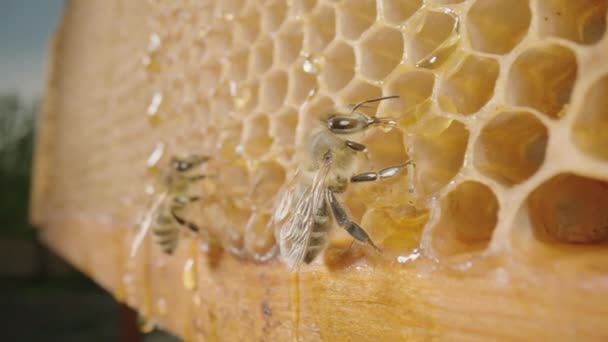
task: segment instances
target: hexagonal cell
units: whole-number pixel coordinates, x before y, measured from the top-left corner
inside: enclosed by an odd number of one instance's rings
[[[298,112],[290,107],[283,109],[280,113],[270,118],[270,134],[274,139],[275,143],[280,147],[287,146],[293,146],[298,123]]]
[[[564,173],[553,177],[542,184],[531,193],[527,200],[528,213],[533,226],[535,235],[540,240],[576,244],[588,244],[608,241],[608,182],[568,173]]]
[[[234,111],[234,104],[233,99],[231,93],[229,84],[223,83],[219,86],[218,86],[215,92],[212,96],[212,100],[210,102],[210,110],[214,113],[222,113],[226,115]]]
[[[260,14],[256,7],[250,6],[244,10],[242,14],[238,16],[238,20],[235,21],[236,31],[237,37],[243,42],[247,43],[252,42],[256,40],[260,33]]]
[[[512,64],[507,83],[506,94],[507,101],[514,105],[534,108],[553,118],[562,117],[564,108],[570,101],[570,97],[577,75],[577,64],[576,57],[570,49],[554,44],[544,44],[525,50]]]
[[[584,101],[580,110],[577,114],[576,120],[572,128],[574,144],[585,153],[597,158],[608,160],[608,95],[608,75],[604,75],[592,84],[584,97]]]
[[[286,97],[288,84],[287,75],[284,71],[273,71],[262,78],[260,90],[259,99],[260,108],[264,110],[271,111],[276,109],[283,105]]]
[[[403,133],[396,128],[386,133],[380,129],[370,129],[365,132],[363,137],[357,141],[367,146],[367,150],[364,157],[361,158],[357,172],[379,171],[385,168],[395,166],[402,165],[410,159],[406,152],[403,142]],[[410,185],[407,170],[401,170],[396,176],[372,182],[353,184],[352,189],[368,206],[376,208],[386,208],[395,207],[397,203],[402,203],[408,198]]]
[[[284,168],[279,164],[273,161],[266,161],[256,165],[254,170],[252,170],[250,183],[252,184],[251,198],[252,204],[256,208],[267,212],[271,212],[274,204],[273,200],[285,181],[286,176]]]
[[[303,18],[306,14],[310,13],[315,6],[317,1],[315,0],[292,0],[287,2],[289,9],[289,16],[299,18]]]
[[[404,45],[401,31],[386,27],[382,27],[369,32],[361,42],[357,64],[359,69],[364,76],[374,80],[381,80],[389,74],[401,61],[403,57],[403,51]]]
[[[232,31],[232,27],[226,26],[214,26],[205,36],[204,40],[205,40],[207,52],[211,55],[216,56],[220,55],[223,56],[226,51],[230,51],[233,42]]]
[[[233,160],[237,155],[237,147],[241,143],[242,127],[242,122],[233,120],[227,116],[224,116],[222,122],[222,129],[219,133],[219,138],[217,142],[216,157],[217,160]]]
[[[492,237],[493,232],[498,221],[499,204],[496,195],[487,185],[474,181],[466,181],[457,186],[441,200],[441,215],[439,220],[433,228],[431,244],[434,251],[441,255],[448,256],[465,253],[477,252],[486,249]]]
[[[253,212],[249,219],[245,228],[244,239],[244,246],[245,250],[249,256],[258,261],[265,261],[273,257],[276,252],[276,243],[274,233],[274,228],[271,221],[271,215],[266,213],[257,212]]]
[[[376,19],[376,2],[373,0],[360,0],[358,1],[344,1],[339,4],[336,9],[337,11],[338,33],[344,38],[348,40],[357,40],[365,30],[372,26]]]
[[[248,209],[238,207],[232,199],[222,203],[220,215],[215,215],[211,218],[212,222],[216,222],[218,227],[222,227],[221,234],[221,239],[225,248],[232,253],[241,256],[244,254],[245,243],[244,239],[245,233],[245,229],[251,215],[251,211]]]
[[[375,244],[381,248],[383,258],[388,257],[400,263],[404,263],[417,258],[416,254],[421,241],[421,237],[423,229],[429,217],[428,211],[424,210],[417,210],[413,208],[407,208],[405,209],[396,211],[379,209],[371,209],[366,211],[361,220],[361,226],[365,228],[368,233]],[[367,257],[374,257],[371,254]]]
[[[282,66],[288,66],[295,62],[302,50],[303,44],[303,29],[301,23],[297,22],[292,22],[283,26],[280,30],[275,41],[277,57],[277,62]]]
[[[214,15],[217,17],[235,17],[239,12],[245,5],[246,0],[228,0],[224,1],[218,2],[216,6]]]
[[[391,24],[397,25],[401,25],[417,11],[422,5],[422,0],[381,0],[380,5],[382,15],[387,22]]]
[[[242,83],[230,82],[230,94],[233,100],[235,109],[240,113],[247,115],[257,107],[258,101],[258,84],[253,82],[249,83]]]
[[[285,1],[274,0],[268,3],[262,7],[262,28],[264,32],[269,33],[276,31],[284,21],[286,17],[287,11],[287,5]]]
[[[411,140],[411,150],[410,155],[416,164],[416,187],[421,196],[432,195],[438,191],[444,186],[451,181],[453,177],[457,174],[462,166],[469,136],[469,132],[462,123],[440,117],[428,117],[422,126]]]
[[[216,87],[219,81],[221,74],[222,69],[220,64],[212,61],[206,62],[200,70],[199,88],[205,93],[209,93],[208,92]]]
[[[322,6],[314,11],[308,20],[305,21],[305,33],[304,48],[307,53],[321,53],[325,48],[335,37],[335,15],[332,7]]]
[[[395,129],[385,132],[379,129],[368,129],[359,141],[367,146],[366,157],[366,161],[371,169],[379,169],[404,163],[409,159],[403,143],[403,133],[399,130]],[[360,170],[364,172],[368,170]]]
[[[423,70],[416,70],[400,74],[398,77],[388,81],[385,93],[386,96],[397,95],[400,99],[383,101],[379,105],[379,111],[382,115],[397,119],[399,124],[403,126],[408,126],[416,122],[423,115],[420,111],[421,107],[425,102],[429,102],[432,94],[435,81],[435,77],[432,72]]]
[[[418,67],[431,68],[436,68],[446,61],[458,45],[460,41],[459,32],[459,24],[457,18],[450,14],[442,12],[433,11],[429,11],[421,18],[411,39],[408,43],[407,51],[408,59]]]
[[[234,81],[239,81],[244,80],[247,76],[249,60],[249,54],[247,50],[236,50],[229,55],[226,60],[224,64],[226,79]]]
[[[467,15],[467,33],[471,44],[474,49],[487,53],[504,54],[512,50],[523,38],[527,33],[531,20],[531,12],[528,0],[477,0],[470,9]]]
[[[268,38],[264,38],[256,43],[252,50],[250,60],[250,65],[249,72],[253,75],[258,75],[266,71],[272,66],[273,62],[273,48],[272,41]]]
[[[321,72],[320,76],[322,81],[330,92],[335,93],[342,89],[344,87],[353,79],[355,71],[355,57],[354,52],[351,46],[343,42],[334,42],[327,50],[325,54],[325,65]]]
[[[474,165],[481,172],[508,186],[517,184],[531,177],[540,167],[544,161],[548,135],[547,128],[532,114],[525,112],[500,112],[484,126],[475,144],[474,157]]]
[[[539,32],[541,36],[553,36],[568,39],[578,43],[587,44],[593,44],[600,40],[603,36],[606,29],[606,12],[608,8],[608,1],[604,0],[582,0],[578,1],[558,0],[544,0],[536,3],[538,12]]]
[[[263,115],[258,115],[248,118],[245,122],[245,126],[243,131],[242,148],[246,156],[250,158],[258,158],[268,152],[273,142],[273,138],[269,135],[269,122],[267,116]]]
[[[194,21],[203,22],[213,19],[215,8],[214,3],[202,2],[191,3],[192,7],[192,10],[194,18]]]
[[[291,69],[289,75],[289,79],[288,94],[287,96],[288,100],[291,104],[298,105],[302,104],[305,101],[315,92],[317,88],[316,77],[308,73],[304,72],[300,66],[297,65]]]
[[[499,72],[499,65],[497,61],[493,59],[471,55],[462,60],[446,78],[441,84],[438,98],[441,109],[448,112],[463,114],[472,114],[478,111],[493,97],[496,80]]]
[[[341,92],[340,98],[342,102],[340,103],[350,106],[369,99],[377,98],[381,96],[382,92],[380,88],[367,82],[363,80],[355,79]],[[366,112],[372,110],[368,108],[375,106],[371,103],[369,107],[362,108],[359,110]]]

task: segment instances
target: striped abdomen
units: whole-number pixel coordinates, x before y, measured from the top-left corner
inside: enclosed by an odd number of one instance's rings
[[[155,242],[160,246],[162,251],[168,254],[172,254],[176,248],[179,238],[179,228],[168,209],[166,204],[164,210],[159,210],[153,223],[152,230],[152,235]]]
[[[314,221],[307,248],[304,260],[305,263],[310,263],[315,259],[322,250],[324,250],[328,240],[328,232],[331,227],[332,222],[328,206],[325,199],[317,210],[314,216]]]

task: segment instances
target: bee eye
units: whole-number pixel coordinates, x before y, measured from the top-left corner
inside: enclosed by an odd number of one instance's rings
[[[336,118],[338,119],[332,120],[330,122],[330,129],[341,130],[347,129],[351,129],[357,126],[357,123],[352,120],[344,119]]]
[[[176,160],[172,162],[172,167],[176,170],[181,172],[186,171],[191,168],[191,164],[186,162]]]
[[[366,117],[359,115],[354,116],[352,115],[342,115],[338,114],[330,117],[327,123],[328,129],[337,134],[348,134],[358,132],[363,130],[367,127],[368,121]]]

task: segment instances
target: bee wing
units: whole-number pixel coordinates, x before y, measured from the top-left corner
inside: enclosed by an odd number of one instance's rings
[[[279,199],[276,206],[274,207],[272,219],[273,223],[276,224],[284,220],[288,216],[289,212],[293,209],[294,199],[296,195],[296,181],[301,170],[297,169],[294,174],[289,181],[280,194]]]
[[[144,239],[152,224],[153,218],[154,220],[154,215],[168,195],[168,192],[164,192],[157,197],[149,208],[144,215],[141,221],[138,225],[139,230],[133,241],[131,245],[130,257],[135,257]]]
[[[287,217],[284,223],[279,223],[277,233],[277,240],[279,244],[281,257],[291,271],[295,270],[301,263],[306,253],[311,232],[314,224],[315,210],[320,207],[325,198],[326,187],[325,182],[331,166],[331,161],[327,160],[317,172],[314,177],[311,185],[303,185],[299,184],[294,188],[289,189],[284,195],[279,203],[275,217],[283,220]]]

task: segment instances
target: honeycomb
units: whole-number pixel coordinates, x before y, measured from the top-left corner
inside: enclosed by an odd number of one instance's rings
[[[75,13],[98,18],[111,33],[85,32],[95,39],[76,42],[88,59],[98,58],[93,51],[105,51],[105,75],[83,68],[84,84],[58,80],[70,95],[89,105],[71,109],[55,127],[58,134],[69,132],[57,145],[71,148],[71,154],[53,156],[58,167],[51,185],[70,196],[51,198],[56,210],[78,210],[81,214],[104,212],[114,220],[134,223],[156,192],[158,171],[170,156],[197,153],[213,157],[206,173],[214,175],[200,186],[205,198],[189,212],[225,249],[245,259],[263,262],[275,257],[274,227],[269,223],[277,193],[288,185],[301,160],[298,152],[328,112],[371,98],[398,94],[399,99],[383,101],[366,112],[396,119],[397,126],[389,131],[369,130],[358,140],[368,146],[368,152],[359,159],[359,171],[377,170],[412,159],[415,170],[381,182],[351,185],[341,199],[383,252],[379,255],[356,244],[350,254],[331,249],[317,263],[335,267],[345,256],[382,262],[407,262],[422,256],[445,263],[470,261],[490,255],[505,255],[552,264],[575,263],[589,272],[605,271],[608,235],[608,42],[606,33],[607,0],[362,0],[358,1],[300,0],[154,1],[70,6]],[[332,246],[340,249],[350,238],[341,229],[333,229]],[[132,138],[141,142],[127,152],[121,150]],[[130,21],[136,29],[125,30],[121,21]],[[83,57],[67,56],[61,66]],[[85,124],[92,118],[98,121],[96,128]],[[111,20],[119,12],[120,20]]]
[[[411,159],[417,164],[414,173],[375,183],[352,185],[342,197],[354,219],[361,223],[384,252],[382,258],[393,260],[417,252],[438,259],[501,252],[525,246],[560,250],[560,246],[600,244],[608,238],[608,104],[608,64],[603,62],[608,41],[605,37],[607,1],[545,1],[505,0],[446,1],[434,0],[322,1],[306,0],[276,1],[233,0],[213,2],[181,1],[149,1],[139,32],[132,32],[139,54],[132,55],[130,45],[116,52],[121,70],[102,82],[114,85],[113,100],[104,107],[108,122],[136,125],[138,139],[150,140],[148,151],[134,151],[129,161],[118,162],[121,177],[134,181],[124,188],[106,187],[100,199],[70,198],[78,208],[107,206],[108,211],[128,220],[156,190],[155,173],[170,155],[197,153],[210,155],[214,161],[207,171],[216,175],[204,188],[206,200],[193,212],[225,248],[247,258],[266,260],[274,254],[274,228],[269,223],[276,195],[290,181],[300,161],[298,151],[328,112],[371,98],[397,94],[400,99],[384,101],[366,111],[395,119],[399,124],[392,131],[370,130],[359,140],[370,148],[358,164],[361,172],[379,169]],[[108,130],[98,144],[110,143],[110,152],[125,137]],[[104,181],[82,180],[57,187],[104,186]],[[132,96],[128,113],[111,109]],[[79,173],[79,167],[95,167],[95,153],[88,162],[66,173]],[[76,150],[84,154],[101,147],[84,144]],[[83,123],[89,113],[70,119],[72,125]],[[334,240],[349,239],[345,233],[336,230]],[[82,129],[72,139],[95,133]],[[121,39],[125,33],[119,32],[105,40]],[[407,191],[412,182],[416,192]]]

